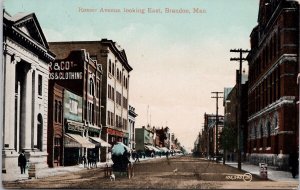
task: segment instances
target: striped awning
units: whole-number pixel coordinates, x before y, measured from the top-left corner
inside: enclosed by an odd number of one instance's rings
[[[70,148],[95,148],[95,144],[91,143],[88,139],[77,134],[66,133],[64,136],[65,136],[65,139],[64,146]]]
[[[100,144],[101,147],[111,147],[111,145],[105,141],[98,137],[88,137],[91,139],[94,141],[95,141]]]

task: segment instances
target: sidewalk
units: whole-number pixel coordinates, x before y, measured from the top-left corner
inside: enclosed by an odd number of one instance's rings
[[[45,168],[36,172],[36,178],[45,178],[50,176],[54,176],[68,173],[72,172],[76,172],[88,168],[84,168],[82,164],[78,164],[80,165],[60,167],[50,168]],[[26,171],[26,174],[21,174],[9,175],[4,173],[4,175],[2,172],[1,177],[2,181],[18,181],[29,180],[28,175],[28,168]],[[157,156],[153,158],[150,157],[140,158],[140,162],[147,161],[153,161],[161,159],[166,159],[166,157],[164,156],[158,157],[160,156]],[[98,162],[97,164],[97,168],[105,168],[107,163],[110,167],[113,163],[112,161],[107,161],[109,162]],[[130,160],[133,164],[134,163],[134,159],[130,158]],[[174,157],[176,156],[171,156]]]
[[[270,167],[268,167],[268,179],[275,181],[290,181],[292,182],[299,181],[299,176],[297,175],[295,179],[292,176],[291,172],[275,170]],[[248,163],[242,163],[241,168],[243,171],[248,172],[255,175],[260,176],[260,172],[259,174],[260,169],[259,166],[250,164]],[[225,164],[236,168],[238,167],[238,163],[236,162],[226,162]]]
[[[51,176],[59,175],[68,173],[72,172],[76,172],[88,168],[84,168],[82,164],[78,164],[80,165],[70,166],[49,168],[45,168],[36,172],[36,178],[45,178]],[[5,173],[1,175],[2,181],[17,181],[28,180],[28,168],[26,171],[26,174],[19,174],[11,175],[5,174]],[[104,168],[107,164],[109,165],[113,163],[111,162],[98,162],[97,165],[98,168]]]

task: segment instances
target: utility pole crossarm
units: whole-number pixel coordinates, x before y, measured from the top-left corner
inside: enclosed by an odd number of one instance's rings
[[[218,108],[219,110],[218,103],[218,99],[220,98],[224,98],[218,95],[224,93],[222,92],[210,92],[216,95],[215,97],[211,97],[211,98],[215,98],[216,100],[216,156],[217,156],[219,155],[218,144],[218,137],[219,139],[218,134]],[[218,158],[216,157],[216,162],[218,162]]]
[[[237,119],[237,142],[238,160],[238,168],[241,172],[241,149],[240,143],[241,136],[240,138],[241,126],[241,118],[242,114],[241,107],[242,98],[241,100],[242,88],[242,82],[241,84],[242,78],[242,62],[248,59],[243,57],[244,52],[245,53],[249,53],[251,51],[247,50],[244,50],[240,48],[241,49],[231,49],[230,52],[239,53],[239,57],[237,58],[230,58],[230,61],[239,61],[239,66],[238,83],[238,100],[239,98],[238,111],[239,115]]]

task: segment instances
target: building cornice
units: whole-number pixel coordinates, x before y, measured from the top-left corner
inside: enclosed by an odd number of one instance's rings
[[[37,55],[47,62],[50,62],[55,60],[55,54],[54,54],[47,49],[36,41],[32,39],[25,34],[17,28],[13,26],[8,26],[7,24],[3,26],[3,32],[5,37],[8,37],[9,37],[17,43],[18,43]],[[4,37],[4,42],[5,40],[5,38]]]
[[[248,122],[250,122],[259,117],[265,114],[275,110],[280,107],[285,106],[283,105],[295,104],[296,97],[294,96],[284,96],[279,99],[271,104],[267,106],[258,112],[248,117]]]
[[[293,62],[297,63],[297,54],[284,54],[268,69],[265,73],[265,74],[260,77],[255,84],[254,84],[249,88],[248,93],[249,94],[259,85],[275,70],[278,66],[286,62],[289,63],[289,62]]]

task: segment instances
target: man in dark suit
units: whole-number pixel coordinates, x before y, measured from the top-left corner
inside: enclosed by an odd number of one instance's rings
[[[21,170],[21,174],[25,174],[25,171],[27,160],[25,156],[25,152],[23,149],[22,152],[19,156],[18,159],[18,166],[19,166]]]

